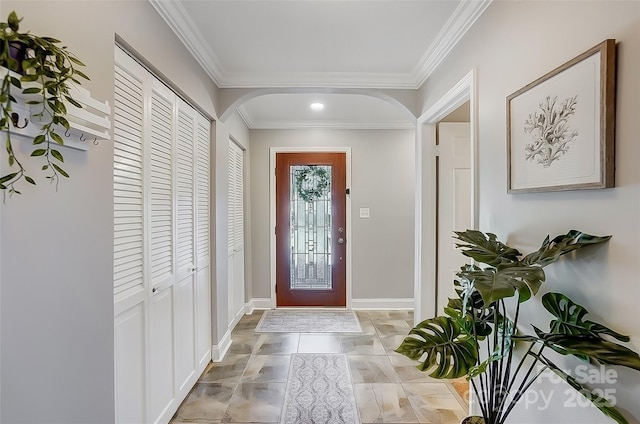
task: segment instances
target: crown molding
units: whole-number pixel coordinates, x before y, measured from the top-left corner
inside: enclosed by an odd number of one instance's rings
[[[338,121],[255,121],[255,119],[249,129],[285,130],[308,129],[330,129],[353,130],[400,130],[415,129],[415,124],[408,122],[381,122],[377,121],[373,122],[360,122]]]
[[[256,88],[271,87],[275,88],[296,87],[320,87],[353,88],[398,89],[416,89],[414,78],[411,74],[391,73],[329,72],[293,72],[259,73],[244,72],[228,75],[219,87],[224,88]]]
[[[254,129],[255,127],[252,119],[250,114],[246,109],[244,103],[236,108],[236,110],[241,118],[249,129]]]
[[[186,11],[179,1],[149,0],[152,5],[187,48],[192,55],[219,88],[301,87],[375,88],[380,89],[418,89],[438,67],[459,41],[490,4],[493,0],[462,0],[434,41],[423,55],[411,73],[347,73],[343,72],[261,73],[257,72],[227,73]]]
[[[151,4],[177,36],[191,54],[201,66],[216,85],[221,86],[225,74],[223,68],[214,53],[212,52],[202,34],[197,30],[195,24],[179,1],[155,0],[148,0]]]
[[[435,39],[419,61],[413,73],[415,77],[415,85],[418,89],[426,80],[440,65],[453,49],[456,45],[492,2],[492,0],[463,0],[458,6]]]

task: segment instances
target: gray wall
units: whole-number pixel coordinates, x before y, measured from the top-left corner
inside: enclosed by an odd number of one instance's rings
[[[413,298],[414,226],[414,154],[415,132],[411,130],[250,130],[251,158],[250,164],[251,182],[251,198],[252,298],[270,298],[269,211],[269,147],[352,147],[352,182],[351,186],[352,228],[353,282],[352,298],[357,299],[400,298]],[[360,207],[368,207],[371,211],[371,219],[359,219]]]
[[[1,204],[0,310],[1,335],[1,423],[108,423],[114,421],[113,318],[113,149],[112,141],[104,141],[98,146],[91,146],[88,153],[64,149],[65,167],[72,178],[61,182],[58,191],[39,177],[38,187],[25,187],[22,196],[16,196]],[[185,93],[203,110],[213,116],[216,88],[147,1],[2,1],[0,10],[3,21],[12,9],[23,17],[22,29],[60,39],[87,64],[86,72],[92,79],[84,85],[98,99],[113,102],[114,41],[116,33]],[[5,155],[0,158],[1,171],[7,172]],[[28,153],[27,144],[15,148]],[[39,174],[38,168],[31,165],[32,174]]]
[[[556,235],[574,228],[593,234],[614,235],[608,245],[582,252],[575,257],[547,267],[547,281],[541,290],[564,292],[614,329],[632,336],[630,347],[640,352],[639,302],[640,220],[640,145],[638,141],[640,96],[640,2],[592,1],[557,2],[553,1],[494,1],[476,24],[427,82],[421,92],[424,111],[473,68],[477,71],[479,150],[479,229],[492,232],[526,253],[537,248],[547,234]],[[616,146],[616,189],[507,195],[505,98],[510,94],[607,38],[615,38],[618,43]],[[564,402],[572,402],[566,385],[543,379],[542,383],[533,385],[538,394],[551,395],[551,404],[545,408],[543,402],[520,405],[510,421],[516,423],[602,423],[610,421],[593,407],[567,407]],[[614,390],[618,406],[629,411],[627,416],[634,424],[640,421],[640,373],[616,367],[618,384],[603,386]],[[535,299],[529,303],[521,321],[523,330],[530,331],[529,321],[546,330],[550,316]],[[562,367],[572,370],[580,363],[569,358],[558,358]]]

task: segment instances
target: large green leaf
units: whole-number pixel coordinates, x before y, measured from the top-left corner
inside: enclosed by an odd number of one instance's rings
[[[543,356],[532,355],[541,360],[541,362],[548,366],[551,371],[552,371],[566,382],[583,396],[594,404],[604,414],[620,424],[629,424],[625,417],[616,409],[612,403],[598,394],[598,393],[583,385],[574,378],[563,371],[547,358]]]
[[[585,308],[577,304],[566,296],[560,293],[546,293],[542,298],[542,304],[547,310],[557,318],[550,323],[550,332],[557,334],[580,335],[588,335],[600,337],[603,333],[624,342],[629,342],[629,337],[616,332],[601,324],[588,320],[584,322],[583,317],[589,313]]]
[[[538,264],[543,267],[557,261],[562,255],[585,246],[602,243],[609,240],[612,236],[595,236],[583,233],[576,230],[571,230],[565,235],[559,235],[549,242],[549,236],[547,236],[538,251],[530,253],[523,258],[521,262],[526,265]]]
[[[497,270],[490,268],[482,270],[474,270],[464,272],[466,278],[473,282],[475,287],[482,297],[484,304],[489,305],[498,300],[514,296],[517,290],[519,297],[519,301],[524,302],[537,293],[542,283],[545,279],[545,274],[541,267],[535,266],[513,266]]]
[[[411,330],[408,336],[395,351],[421,363],[417,367],[422,371],[431,371],[430,376],[439,379],[449,379],[463,377],[469,373],[469,369],[475,365],[478,359],[478,344],[473,338],[465,335],[456,321],[448,317],[437,317],[423,321]]]
[[[501,265],[517,263],[518,259],[521,254],[517,249],[512,248],[497,240],[496,235],[491,233],[485,234],[476,230],[467,230],[463,232],[456,232],[454,238],[461,241],[455,245],[461,250],[463,255],[470,257],[479,262],[484,263],[493,267],[500,267]]]
[[[564,355],[575,355],[579,357],[586,357],[600,364],[624,366],[630,368],[640,371],[640,356],[635,352],[621,345],[603,339],[595,336],[587,335],[573,335],[545,333],[534,326],[534,329],[540,341],[557,352]]]

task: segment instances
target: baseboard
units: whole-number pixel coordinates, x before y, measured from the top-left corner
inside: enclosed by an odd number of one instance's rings
[[[370,299],[351,299],[351,309],[358,310],[358,309],[379,310],[414,310],[414,298],[372,298]],[[245,306],[245,314],[252,314],[254,310],[267,310],[273,308],[272,300],[269,298],[252,298]]]
[[[414,298],[374,298],[372,299],[351,299],[351,309],[356,310],[414,310]]]
[[[246,314],[252,314],[254,310],[267,310],[273,308],[272,300],[269,298],[252,298],[249,303],[246,304],[245,308]]]
[[[222,338],[218,344],[212,346],[212,362],[220,362],[224,357],[231,346],[232,343],[230,330],[227,331]]]
[[[243,316],[245,315],[246,311],[246,306],[244,306],[238,310],[235,314],[233,319],[229,325],[229,331],[232,331],[238,323]]]

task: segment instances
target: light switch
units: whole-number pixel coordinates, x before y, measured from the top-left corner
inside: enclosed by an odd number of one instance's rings
[[[370,208],[360,208],[359,211],[359,217],[362,219],[366,219],[370,218]]]

